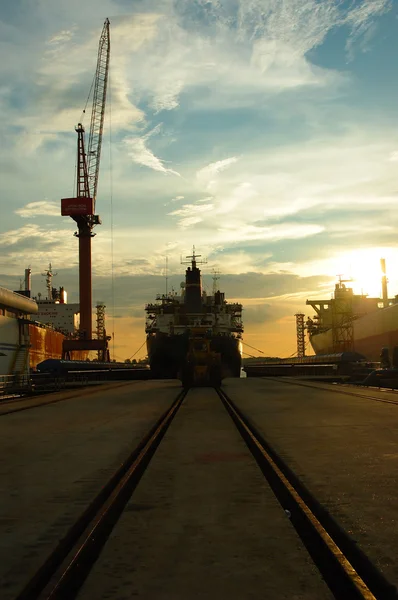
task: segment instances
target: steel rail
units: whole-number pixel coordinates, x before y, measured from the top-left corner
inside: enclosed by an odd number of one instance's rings
[[[217,393],[253,455],[278,500],[288,516],[316,565],[335,597],[340,600],[354,599],[367,600],[390,600],[398,598],[397,590],[381,573],[344,530],[340,527],[329,513],[312,495],[266,440],[258,433],[253,425],[222,389],[216,388]]]
[[[332,392],[339,393],[352,396],[389,404],[398,405],[398,398],[396,401],[392,399],[385,399],[360,393],[350,390],[344,390],[337,388],[328,388],[322,387],[313,382],[313,384],[296,381],[283,380],[279,378],[278,379],[270,377],[271,380],[289,384],[294,385],[299,385],[305,387]],[[384,389],[390,393],[394,390],[387,388],[377,388],[380,389]]]
[[[82,514],[20,593],[15,600],[36,600],[45,592],[45,598],[70,600],[75,598],[91,570],[110,534],[123,512],[126,505],[139,482],[156,450],[184,399],[188,391],[182,390],[169,408],[161,417]]]

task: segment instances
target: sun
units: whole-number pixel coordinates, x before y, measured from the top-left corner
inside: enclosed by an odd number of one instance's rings
[[[382,271],[380,259],[384,258],[386,262],[386,268],[387,278],[389,282],[389,298],[398,293],[398,282],[396,274],[393,270],[393,267],[397,262],[398,249],[388,248],[367,248],[369,249],[354,250],[336,257],[334,264],[339,270],[334,274],[346,280],[349,280],[348,286],[353,288],[355,294],[364,294],[370,297],[376,297],[380,298],[382,293],[381,289]]]

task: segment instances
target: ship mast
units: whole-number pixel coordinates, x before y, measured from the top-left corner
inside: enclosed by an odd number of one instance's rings
[[[213,271],[213,278],[212,276],[213,281],[213,285],[212,292],[213,296],[216,294],[217,290],[217,282],[220,278],[220,271],[219,271],[215,269]]]
[[[201,258],[201,255],[197,255],[196,252],[195,246],[193,244],[192,255],[187,256],[184,258],[189,259],[184,261],[181,258],[181,264],[191,264],[192,268],[193,269],[197,268],[196,265],[199,264],[207,264],[207,260],[205,259],[198,261],[197,258]]]
[[[52,278],[56,276],[58,274],[52,272],[52,266],[50,262],[49,265],[49,269],[42,273],[42,276],[46,277],[47,297],[48,300],[53,300],[52,287]]]
[[[201,258],[201,255],[196,255],[195,246],[193,246],[192,255],[185,257],[189,260],[181,261],[181,264],[192,264],[186,269],[185,284],[185,304],[189,313],[202,313],[202,293],[201,272],[197,265],[198,264],[205,264],[208,262],[204,259],[199,261],[196,259]]]

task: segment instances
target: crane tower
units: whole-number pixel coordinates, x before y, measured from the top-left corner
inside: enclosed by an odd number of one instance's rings
[[[64,340],[64,355],[70,351],[79,349],[96,350],[102,349],[103,341],[93,340],[92,335],[92,276],[91,253],[91,240],[94,235],[93,228],[102,223],[95,211],[105,110],[109,68],[110,50],[110,43],[109,20],[106,19],[100,36],[94,86],[89,137],[87,153],[85,147],[85,129],[80,122],[75,129],[77,136],[77,160],[76,197],[61,199],[61,215],[70,216],[77,224],[78,231],[74,234],[79,240],[79,290],[80,312],[80,340]]]

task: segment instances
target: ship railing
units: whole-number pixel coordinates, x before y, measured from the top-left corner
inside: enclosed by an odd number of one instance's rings
[[[30,390],[31,384],[31,379],[29,375],[25,374],[14,374],[10,375],[0,375],[0,398],[3,399],[16,395],[20,395],[21,393],[25,393]]]
[[[97,384],[106,381],[134,379],[149,379],[149,368],[139,366],[130,368],[112,368],[75,370],[63,372],[32,372],[28,375],[8,375],[0,376],[0,401],[6,401],[15,397],[23,396],[34,394],[48,393],[61,391],[67,388],[71,388]]]

